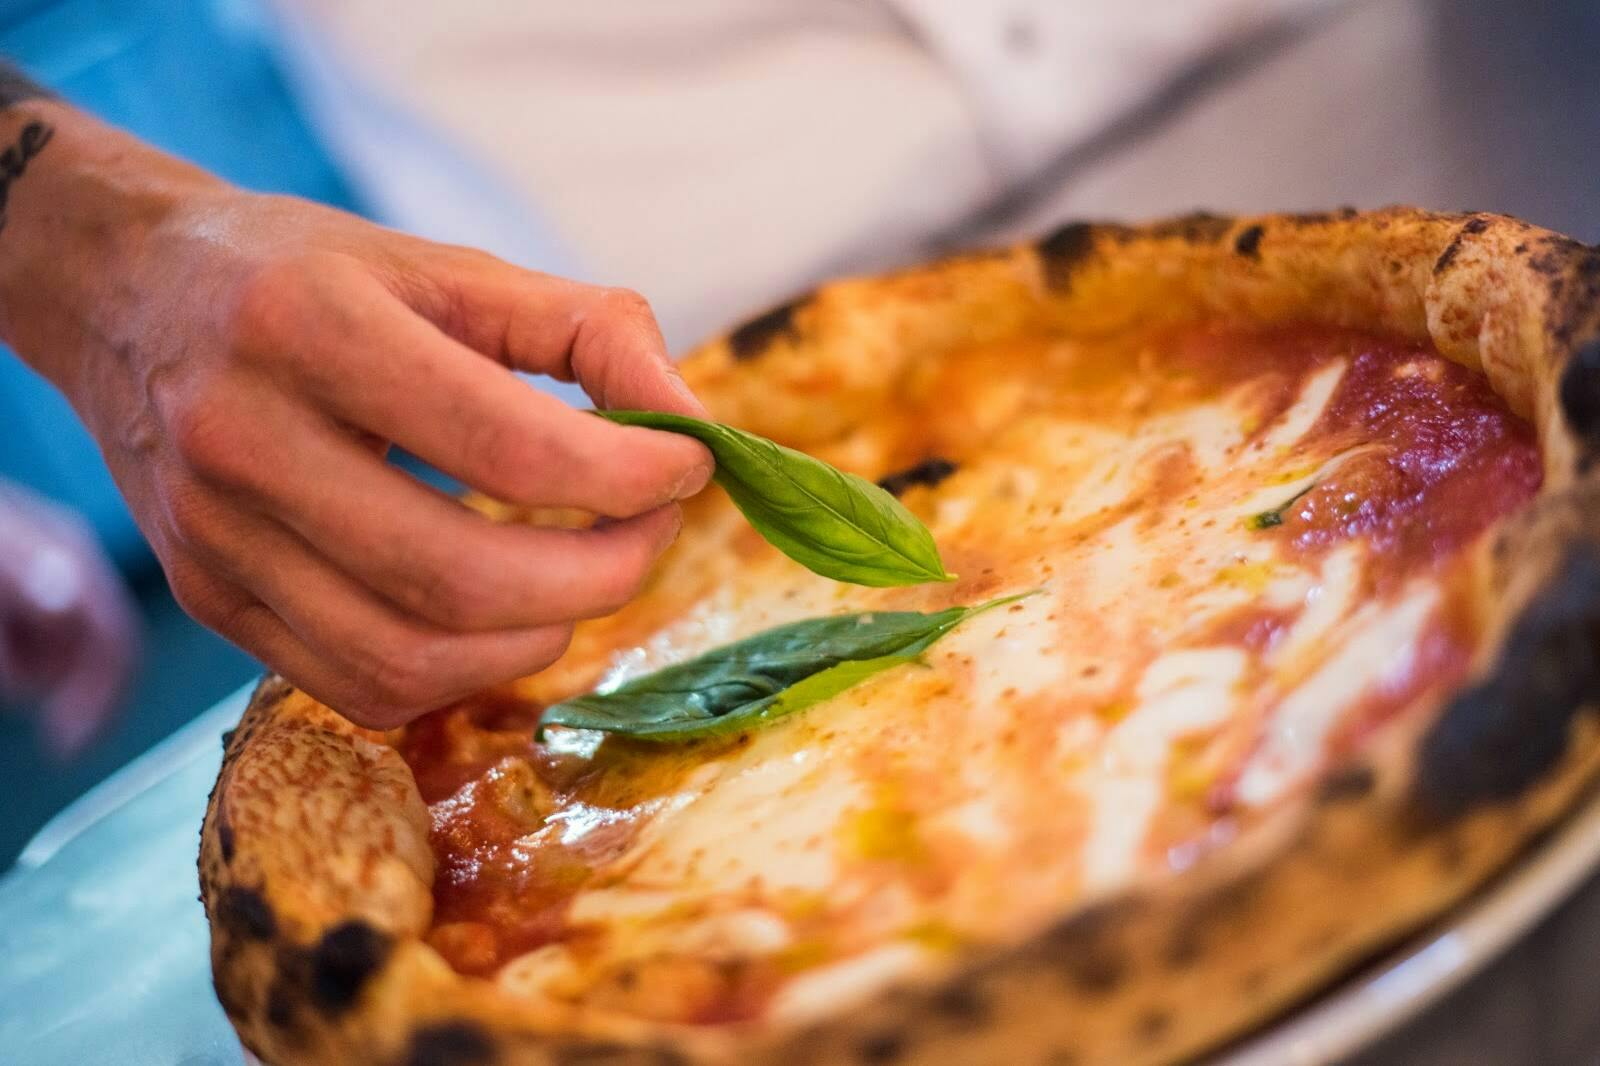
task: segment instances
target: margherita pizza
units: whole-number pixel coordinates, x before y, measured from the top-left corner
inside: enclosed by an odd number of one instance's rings
[[[555,668],[383,734],[360,729],[277,680],[265,682],[231,740],[204,828],[201,865],[218,995],[247,1045],[269,1063],[520,1064],[1140,1064],[1181,1060],[1260,1023],[1463,897],[1571,804],[1600,762],[1593,710],[1600,691],[1600,516],[1593,460],[1600,434],[1600,252],[1507,218],[1394,210],[1309,217],[1189,218],[1143,227],[1073,224],[1035,244],[827,286],[700,349],[683,370],[717,417],[880,482],[929,527],[954,581],[885,589],[838,584],[809,572],[765,543],[719,491],[692,501],[683,533],[634,604],[581,627]],[[669,743],[539,723],[544,708],[791,622],[846,613],[935,610],[1030,594],[968,619],[921,653],[761,728]]]

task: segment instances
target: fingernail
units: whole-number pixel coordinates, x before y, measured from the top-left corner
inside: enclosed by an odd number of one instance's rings
[[[668,380],[670,386],[684,402],[687,407],[698,417],[703,417],[706,413],[706,409],[690,388],[685,380],[675,366],[668,365]]]
[[[693,496],[702,490],[710,480],[713,468],[705,465],[697,465],[685,474],[677,483],[672,490],[670,500],[680,500]]]

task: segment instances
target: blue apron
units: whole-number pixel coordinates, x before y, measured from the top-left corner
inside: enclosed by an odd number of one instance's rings
[[[277,64],[271,25],[251,0],[0,0],[0,54],[24,67],[36,79],[87,110],[249,189],[291,193],[350,209],[357,207],[354,193],[296,107]],[[23,483],[84,513],[113,557],[130,573],[147,568],[153,562],[92,441],[60,394],[9,353],[0,348],[0,477]]]

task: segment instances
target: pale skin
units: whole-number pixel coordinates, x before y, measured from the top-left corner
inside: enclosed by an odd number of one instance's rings
[[[611,613],[628,601],[681,525],[678,501],[701,490],[713,472],[709,452],[687,437],[612,424],[566,406],[513,376],[514,369],[579,383],[598,406],[706,414],[673,367],[648,304],[634,292],[586,285],[518,268],[481,252],[419,240],[301,200],[244,192],[54,100],[35,96],[0,102],[0,147],[30,144],[25,171],[9,180],[0,237],[0,338],[63,391],[99,442],[114,476],[186,611],[359,724],[386,729],[483,687],[539,671],[563,654],[575,621]],[[604,518],[591,529],[555,529],[492,522],[383,461],[390,444],[402,447],[482,493],[519,505],[578,508]]]

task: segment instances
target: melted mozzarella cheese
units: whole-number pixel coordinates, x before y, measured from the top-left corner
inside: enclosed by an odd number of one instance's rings
[[[1409,592],[1397,603],[1387,606],[1370,605],[1345,619],[1346,639],[1337,642],[1338,650],[1283,699],[1273,717],[1258,754],[1247,765],[1236,791],[1243,802],[1256,806],[1278,799],[1287,789],[1304,780],[1322,761],[1325,740],[1346,709],[1364,693],[1408,675],[1421,631],[1438,606],[1438,590],[1425,585]]]
[[[1064,682],[1069,660],[1061,654],[1059,629],[1050,618],[1053,600],[1049,595],[1037,595],[1018,602],[1018,610],[1004,614],[987,613],[976,618],[953,633],[943,642],[942,651],[972,656],[971,686],[974,713],[983,714],[985,708],[1003,707],[1009,702],[1052,692]]]
[[[1291,407],[1267,429],[1262,439],[1263,449],[1273,452],[1291,448],[1305,436],[1322,416],[1346,372],[1347,365],[1342,359],[1330,363],[1311,374],[1304,383]]]
[[[1084,890],[1096,894],[1123,884],[1136,867],[1152,818],[1166,797],[1162,776],[1174,743],[1194,733],[1219,726],[1234,708],[1233,691],[1247,667],[1246,655],[1238,648],[1210,648],[1170,652],[1146,667],[1138,686],[1139,705],[1107,735],[1099,768],[1085,777],[1084,788],[1091,800],[1091,830],[1084,856]]]

